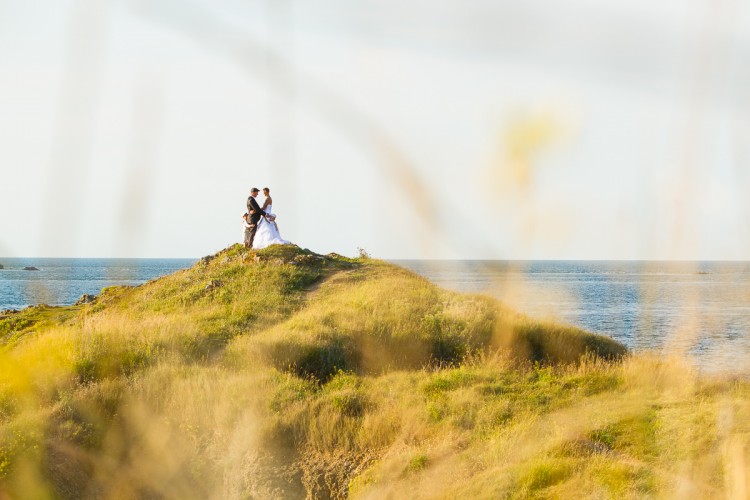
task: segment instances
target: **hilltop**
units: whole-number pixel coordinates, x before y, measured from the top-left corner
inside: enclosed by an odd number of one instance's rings
[[[569,326],[533,320],[487,297],[448,292],[397,266],[372,259],[322,255],[293,246],[275,246],[255,253],[236,245],[199,261],[195,266],[137,287],[114,287],[71,307],[35,307],[0,316],[0,497],[206,498],[477,497],[520,496],[655,496],[680,490],[704,497],[736,488],[732,467],[747,455],[742,439],[747,419],[720,426],[719,412],[742,416],[748,411],[746,382],[702,379],[680,363],[632,355],[614,340]]]

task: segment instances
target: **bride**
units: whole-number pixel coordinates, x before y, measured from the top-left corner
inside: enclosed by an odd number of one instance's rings
[[[282,239],[279,232],[278,227],[275,221],[276,216],[272,211],[272,199],[270,195],[270,189],[266,187],[263,191],[265,198],[262,208],[266,215],[260,220],[252,247],[255,249],[262,249],[274,244],[289,244],[290,242]]]

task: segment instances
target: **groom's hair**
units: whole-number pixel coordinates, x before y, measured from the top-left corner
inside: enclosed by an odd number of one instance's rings
[[[249,191],[252,193],[255,192],[259,192],[259,189],[257,188],[253,188]]]

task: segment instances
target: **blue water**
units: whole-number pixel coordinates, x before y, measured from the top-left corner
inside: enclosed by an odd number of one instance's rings
[[[97,295],[104,287],[118,285],[137,285],[160,276],[191,266],[196,260],[184,259],[52,259],[0,258],[0,265],[5,266],[0,272],[0,309],[19,309],[29,305],[45,304],[52,305],[67,305],[73,303],[83,294]],[[22,269],[27,266],[37,267],[40,271],[26,271]]]
[[[397,261],[402,265],[426,277],[440,286],[458,291],[491,294],[512,307],[534,317],[561,321],[612,337],[633,349],[685,354],[703,368],[734,371],[750,369],[750,262],[599,262],[545,261],[523,262],[488,261]],[[0,309],[16,309],[35,304],[63,305],[74,303],[82,294],[98,294],[103,287],[115,285],[136,285],[193,265],[195,261],[188,259],[0,259],[6,269],[0,270]],[[40,271],[23,271],[24,266],[36,266]]]
[[[426,277],[438,285],[459,291],[491,294],[509,305],[534,317],[566,322],[616,339],[632,349],[684,354],[703,368],[714,370],[745,370],[750,367],[750,262],[635,262],[563,261],[506,262],[490,261],[400,261],[398,263]]]

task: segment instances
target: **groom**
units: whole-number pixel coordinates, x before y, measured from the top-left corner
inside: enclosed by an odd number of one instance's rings
[[[252,248],[254,239],[261,216],[265,215],[265,213],[260,207],[255,199],[259,193],[258,188],[252,188],[250,195],[247,200],[248,223],[250,227],[246,228],[245,233],[245,240],[247,248]]]

